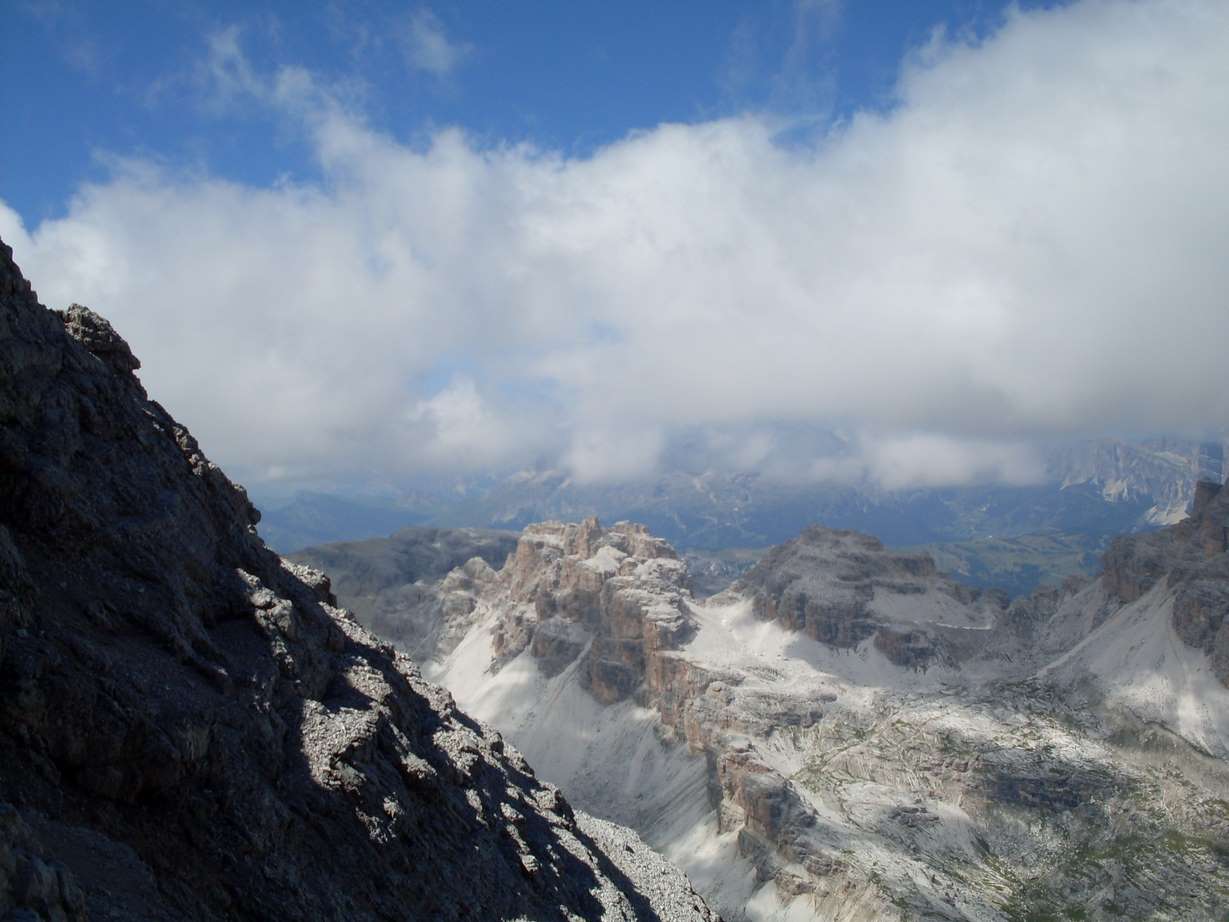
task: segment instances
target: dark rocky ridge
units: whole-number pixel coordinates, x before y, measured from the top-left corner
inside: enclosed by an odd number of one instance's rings
[[[138,363],[110,325],[83,307],[57,313],[43,309],[0,242],[0,919],[188,919],[711,918],[684,878],[627,833],[574,812],[496,733],[459,713],[446,692],[423,681],[410,661],[370,636],[335,604],[326,577],[278,558],[255,535],[256,512],[243,492],[203,455],[193,437],[146,394],[132,373]]]

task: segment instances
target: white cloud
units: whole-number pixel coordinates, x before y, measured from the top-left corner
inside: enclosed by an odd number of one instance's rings
[[[243,28],[233,24],[206,35],[206,53],[189,74],[171,74],[155,82],[151,91],[151,98],[163,92],[167,86],[188,77],[195,86],[205,107],[216,112],[229,110],[238,103],[244,103],[254,98],[265,104],[271,100],[273,89],[255,69],[243,49]]]
[[[277,468],[287,477],[389,475],[557,457],[581,479],[619,478],[650,470],[677,431],[698,427],[715,434],[711,450],[739,462],[816,471],[806,451],[766,435],[781,427],[842,426],[856,433],[841,461],[819,466],[826,477],[868,476],[896,485],[1032,477],[1029,443],[1065,435],[1229,428],[1224,354],[1229,337],[1229,192],[1223,153],[1229,146],[1229,5],[1179,0],[1121,3],[1089,1],[1054,10],[1011,14],[1001,32],[977,45],[938,40],[905,67],[894,112],[861,114],[812,147],[777,143],[779,123],[756,117],[653,128],[579,159],[521,146],[478,148],[457,130],[440,131],[426,148],[406,146],[373,130],[298,69],[263,75],[222,47],[220,74],[301,124],[319,158],[324,181],[260,189],[128,162],[105,182],[83,186],[63,216],[24,230],[13,212],[0,208],[0,231],[49,305],[86,302],[108,316],[133,343],[151,391],[189,424],[221,463],[252,472]],[[453,369],[481,368],[467,384]],[[740,453],[721,438],[751,440]]]
[[[494,411],[487,403],[472,380],[460,375],[446,387],[428,398],[419,400],[406,415],[410,428],[404,449],[406,457],[421,459],[446,468],[464,457],[467,467],[501,464],[511,455],[523,454],[534,433],[516,429],[508,415]]]
[[[653,473],[665,445],[664,432],[657,426],[615,428],[601,419],[581,425],[575,432],[563,460],[580,483],[587,483],[639,478]]]
[[[426,7],[420,7],[410,15],[403,38],[403,47],[407,63],[414,69],[422,71],[438,78],[449,77],[472,52],[472,46],[466,43],[458,43],[449,38],[443,23],[436,14]]]
[[[974,483],[999,483],[1023,485],[1041,482],[1044,477],[1044,462],[1030,445],[977,439],[958,439],[934,434],[911,434],[884,438],[880,440],[870,439],[864,447],[868,479],[888,489],[913,486],[938,486]]]
[[[842,3],[838,0],[794,0],[792,36],[774,80],[777,105],[803,116],[816,116],[831,110],[836,94],[836,69],[832,54],[832,42],[842,16]]]

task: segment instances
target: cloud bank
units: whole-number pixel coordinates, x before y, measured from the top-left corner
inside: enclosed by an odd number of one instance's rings
[[[141,356],[145,384],[195,431],[216,458],[249,478],[394,477],[549,461],[592,481],[650,473],[677,432],[705,429],[732,465],[771,463],[774,427],[830,427],[853,433],[839,459],[791,458],[792,468],[816,477],[868,476],[886,485],[1028,479],[1035,467],[1027,446],[1056,437],[1112,431],[1177,432],[1229,427],[1225,353],[1229,337],[1229,5],[1175,0],[1087,3],[1009,16],[1000,31],[979,43],[937,37],[904,62],[892,111],[862,113],[804,144],[769,116],[657,126],[580,158],[525,146],[479,145],[453,128],[411,145],[377,131],[304,70],[262,73],[227,39],[227,91],[305,133],[324,180],[257,188],[140,161],[117,162],[108,181],[82,186],[62,217],[28,228],[0,202],[0,231],[49,306],[81,300],[109,317]]]

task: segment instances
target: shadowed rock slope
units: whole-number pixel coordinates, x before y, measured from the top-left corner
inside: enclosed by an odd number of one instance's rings
[[[43,309],[0,243],[0,919],[598,919],[710,919],[711,915],[681,875],[626,831],[577,813],[492,731],[459,712],[446,692],[423,681],[410,661],[372,638],[336,605],[325,576],[270,553],[255,535],[256,510],[199,449],[191,435],[145,394],[134,373],[139,363],[106,321],[78,305],[62,313]]]

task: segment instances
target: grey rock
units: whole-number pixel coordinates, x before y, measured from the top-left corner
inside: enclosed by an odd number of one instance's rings
[[[1126,536],[1115,540],[1105,558],[1105,571],[1102,579],[1109,593],[1121,602],[1132,603],[1161,582],[1175,591],[1172,620],[1175,631],[1186,644],[1209,655],[1218,679],[1229,688],[1229,493],[1220,483],[1200,482],[1188,519],[1155,533]]]
[[[792,541],[772,549],[736,584],[735,591],[751,596],[757,616],[776,621],[833,647],[851,649],[872,637],[877,648],[897,665],[924,670],[937,660],[955,661],[983,638],[965,632],[995,626],[1007,602],[1001,595],[974,590],[940,576],[930,555],[888,550],[872,536],[814,526]]]

